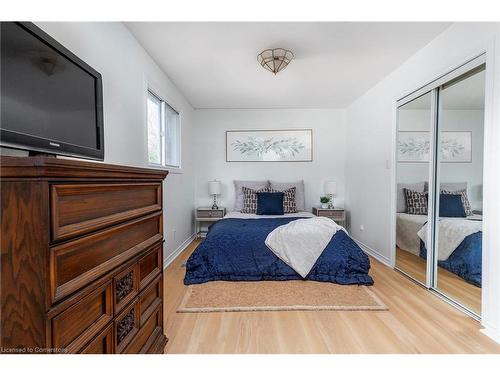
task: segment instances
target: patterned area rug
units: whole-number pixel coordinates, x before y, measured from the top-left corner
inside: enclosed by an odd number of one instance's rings
[[[188,286],[186,293],[176,312],[184,313],[246,311],[256,311],[341,310],[350,311],[379,310],[387,310],[387,308],[373,292],[367,286],[343,285],[310,281],[270,281],[248,282],[230,282],[217,281]]]

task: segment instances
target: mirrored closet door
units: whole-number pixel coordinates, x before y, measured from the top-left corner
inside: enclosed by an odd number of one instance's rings
[[[438,157],[436,180],[440,188],[439,201],[436,201],[437,221],[435,228],[435,287],[440,292],[479,315],[481,311],[482,231],[482,214],[484,114],[485,73],[484,64],[446,83],[439,88],[438,115],[438,122],[440,150]]]
[[[430,159],[430,146],[432,93],[428,92],[398,108],[397,166],[396,177],[397,182],[396,191],[397,196],[396,219],[396,266],[410,276],[421,283],[426,285],[427,263],[427,257],[421,254],[421,239],[419,232],[423,225],[431,219],[427,204],[428,180],[432,171]]]
[[[481,315],[482,216],[485,68],[483,57],[470,62],[399,102],[396,147],[396,201],[395,240],[396,268],[413,279],[476,316]]]

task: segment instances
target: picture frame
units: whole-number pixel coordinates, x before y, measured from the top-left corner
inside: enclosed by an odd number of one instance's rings
[[[430,132],[426,131],[399,131],[397,142],[397,161],[404,163],[427,163],[430,159]],[[443,163],[472,163],[472,131],[440,131],[440,157],[439,161]]]
[[[226,131],[226,162],[313,162],[313,134],[312,129],[280,129],[252,130],[230,130]]]
[[[440,131],[441,153],[441,162],[452,163],[472,163],[472,131]]]
[[[398,131],[397,148],[397,162],[418,163],[427,163],[430,159],[430,132],[426,131]]]

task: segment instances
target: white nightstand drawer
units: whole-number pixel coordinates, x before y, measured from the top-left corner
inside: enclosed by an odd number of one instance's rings
[[[317,216],[321,216],[328,217],[333,219],[337,219],[342,220],[344,217],[344,212],[323,211],[320,211]]]
[[[344,209],[336,208],[330,209],[326,209],[317,207],[313,207],[313,214],[316,216],[323,217],[327,217],[335,221],[339,221],[344,222],[346,218]]]
[[[223,218],[224,216],[224,210],[219,210],[197,210],[197,217],[200,218]]]

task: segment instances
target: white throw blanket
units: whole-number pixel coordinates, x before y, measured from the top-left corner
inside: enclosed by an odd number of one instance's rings
[[[305,219],[299,219],[278,227],[271,232],[267,237],[265,243],[271,251],[304,278],[306,277],[336,232],[345,229],[337,224],[331,219],[323,217],[316,217]]]
[[[482,222],[478,221],[463,219],[440,219],[439,223],[438,256],[438,260],[446,260],[451,255],[467,236],[482,231]],[[418,235],[427,247],[427,223],[418,231]]]

